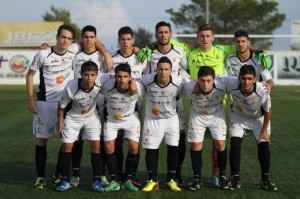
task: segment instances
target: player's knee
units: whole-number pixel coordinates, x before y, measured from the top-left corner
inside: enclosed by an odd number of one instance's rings
[[[218,152],[219,151],[224,151],[226,147],[226,145],[225,140],[216,140],[215,142],[215,146]]]
[[[109,141],[105,143],[105,151],[107,154],[111,154],[114,153],[114,149],[115,147],[113,142]]]

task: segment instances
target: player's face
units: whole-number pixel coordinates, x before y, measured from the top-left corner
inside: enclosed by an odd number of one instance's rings
[[[93,87],[95,83],[95,79],[96,80],[98,75],[96,71],[86,71],[81,74],[82,79],[82,83],[83,89],[87,90],[91,90]]]
[[[63,29],[60,34],[61,35],[56,36],[57,42],[58,47],[64,49],[68,49],[71,44],[72,44],[73,40],[73,35],[70,31]]]
[[[241,91],[245,94],[249,94],[253,92],[254,84],[256,82],[256,78],[251,74],[246,74],[244,75],[239,77]]]
[[[169,82],[171,73],[172,73],[172,71],[171,67],[169,63],[159,63],[157,67],[156,71],[158,75],[158,77],[157,77],[159,81],[164,82]]]
[[[214,83],[214,79],[213,76],[209,75],[205,75],[207,76],[200,76],[198,80],[198,82],[202,91],[205,93],[203,94],[210,93],[212,91]]]
[[[82,41],[84,48],[95,48],[96,38],[96,36],[94,32],[90,31],[86,31],[82,36]]]
[[[172,36],[170,29],[168,26],[162,26],[158,28],[156,33],[155,36],[157,39],[159,45],[168,45],[170,42],[170,40]]]
[[[212,47],[212,43],[214,40],[214,36],[211,30],[206,30],[204,31],[200,31],[197,36],[197,38],[200,44],[200,48],[203,50],[208,50]]]
[[[131,34],[124,34],[120,35],[120,36],[118,40],[119,45],[121,50],[125,51],[132,50],[132,46],[134,42],[134,39]]]
[[[250,39],[249,41],[247,37],[238,37],[236,38],[235,39],[235,45],[239,53],[243,53],[247,51],[249,49],[250,43]]]
[[[129,86],[129,83],[131,79],[129,73],[124,71],[119,71],[115,74],[115,78],[117,83],[117,88],[120,90],[125,91],[123,90],[128,90]]]

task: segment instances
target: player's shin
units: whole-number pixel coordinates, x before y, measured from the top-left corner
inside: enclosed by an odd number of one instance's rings
[[[176,176],[176,170],[178,163],[178,146],[169,146],[168,144],[167,148],[168,152],[167,157],[167,168],[168,166],[167,182],[168,182],[172,179],[174,180]]]
[[[270,156],[271,156],[269,148],[269,143],[267,142],[260,142],[258,145],[258,158],[260,163],[261,169],[262,181],[267,181],[269,180],[269,176],[270,160]]]

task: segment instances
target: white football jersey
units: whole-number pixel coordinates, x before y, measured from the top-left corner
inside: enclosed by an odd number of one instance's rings
[[[240,89],[240,83],[237,77],[230,77],[220,76],[215,79],[219,79],[224,82],[226,86],[229,93],[231,94],[232,98],[232,111],[247,117],[254,118],[258,118],[264,115],[263,111],[268,112],[271,107],[271,101],[270,96],[267,92],[265,87],[262,83],[258,82],[255,83],[253,92],[248,96],[244,96],[241,90]]]
[[[76,54],[79,50],[79,45],[74,42],[64,54],[56,54],[53,50],[53,48],[49,48],[45,50],[41,50],[40,52],[35,55],[33,60],[29,67],[30,70],[39,71],[40,77],[39,90],[37,93],[37,100],[44,101],[59,101],[60,99],[61,93],[64,88],[69,80],[74,79],[71,76],[72,62]]]
[[[96,63],[98,67],[98,73],[104,73],[103,60],[103,56],[99,51],[95,51],[89,54],[85,53],[84,51],[80,51],[80,52],[76,54],[75,59],[74,59],[72,64],[74,72],[74,78],[80,78],[81,76],[81,66],[84,62],[88,61],[92,61]]]
[[[252,65],[255,68],[256,72],[256,77],[257,81],[261,81],[259,80],[266,81],[272,79],[272,77],[268,70],[263,66],[258,64],[258,57],[254,54],[256,53],[251,53],[249,59],[245,61],[241,61],[238,56],[236,52],[235,54],[232,54],[227,57],[227,69],[228,75],[237,77],[239,76],[239,72],[241,67],[246,64],[248,65]]]
[[[93,88],[90,92],[86,92],[81,89],[80,83],[82,80],[81,78],[77,79],[74,79],[68,82],[68,83],[63,91],[63,93],[60,99],[60,106],[61,108],[65,108],[65,111],[66,115],[74,119],[86,118],[94,114],[96,111],[95,107],[96,107],[98,101],[100,90],[105,82],[106,82],[112,78],[110,75],[106,74],[103,74],[99,75],[95,82],[95,84]]]
[[[186,54],[183,48],[182,48],[178,46],[174,46],[172,43],[172,47],[170,51],[166,53],[163,53],[161,52],[157,49],[153,50],[151,57],[147,65],[146,72],[146,74],[156,74],[157,63],[161,57],[166,56],[169,58],[172,63],[172,75],[174,76],[178,76],[179,74],[179,69],[182,68],[185,70],[187,70],[188,69],[187,62]]]
[[[142,63],[140,62],[135,54],[131,54],[130,56],[126,57],[123,56],[120,52],[120,50],[114,51],[116,52],[111,53],[112,58],[114,62],[113,69],[108,72],[112,73],[116,73],[115,72],[114,70],[117,65],[124,63],[129,64],[131,69],[131,76],[135,79],[137,80],[140,79],[145,71],[146,65],[147,64],[146,62]]]
[[[227,91],[225,85],[222,81],[218,81],[216,80],[213,88],[211,92],[205,95],[199,96],[193,92],[194,87],[197,82],[198,81],[193,81],[186,83],[183,84],[183,87],[181,93],[189,97],[192,101],[192,107],[193,111],[202,115],[211,115],[221,110],[222,109],[224,109],[222,103],[224,97]]]
[[[163,87],[160,87],[157,83],[157,75],[155,74],[147,74],[149,75],[144,75],[141,81],[144,85],[146,88],[146,108],[145,112],[146,116],[153,118],[161,119],[162,118],[169,118],[175,115],[177,115],[176,108],[176,97],[180,92],[182,88],[182,84],[184,80],[181,77],[177,76],[171,76],[171,78],[170,82],[167,86]]]
[[[65,89],[64,90],[60,100],[60,106],[61,108],[65,108],[65,115],[73,119],[83,119],[91,116],[98,112],[96,112],[96,103],[93,102],[97,100],[98,100],[97,97],[101,87],[95,84],[92,90],[88,93],[82,90],[80,84],[82,80],[81,78],[78,79],[74,79],[68,82]]]
[[[121,93],[117,88],[117,84],[115,79],[110,79],[109,81],[104,84],[102,89],[101,92],[105,97],[106,101],[106,107],[108,115],[107,116],[108,121],[113,122],[122,122],[128,120],[129,120],[136,114],[134,113],[138,111],[136,103],[139,97],[143,94],[144,90],[142,85],[138,82],[137,81],[137,86],[138,90],[136,94],[132,95],[129,94],[129,92]]]

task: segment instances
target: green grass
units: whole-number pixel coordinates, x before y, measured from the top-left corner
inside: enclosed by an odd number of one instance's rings
[[[166,175],[166,148],[164,144],[161,145],[159,165],[159,176],[161,189],[155,192],[148,193],[136,192],[137,193],[122,191],[107,193],[93,193],[90,188],[91,184],[91,175],[90,156],[88,144],[85,144],[84,155],[82,163],[81,178],[81,182],[80,187],[72,189],[66,193],[56,193],[51,183],[51,177],[55,169],[57,153],[60,145],[60,141],[57,136],[49,140],[48,147],[48,153],[46,173],[48,186],[43,190],[37,190],[32,187],[36,176],[34,157],[35,144],[35,139],[32,133],[32,114],[28,112],[27,104],[25,86],[6,86],[2,85],[0,88],[0,102],[1,106],[0,121],[0,131],[1,135],[0,144],[0,198],[97,198],[101,197],[110,198],[223,198],[298,198],[300,194],[299,187],[300,176],[298,170],[300,165],[299,154],[299,136],[300,124],[299,120],[300,100],[300,87],[290,86],[286,87],[278,86],[272,91],[272,104],[273,108],[272,123],[271,150],[272,155],[271,174],[273,180],[279,188],[279,192],[270,192],[261,190],[259,186],[260,174],[260,170],[257,158],[257,149],[255,141],[251,134],[247,135],[243,141],[242,152],[241,175],[243,186],[241,190],[237,192],[225,191],[206,186],[199,192],[192,192],[184,190],[179,193],[173,193],[165,189],[164,186]],[[211,158],[210,157],[211,140],[206,140],[203,153],[203,181],[205,185],[209,176]],[[183,175],[185,180],[189,182],[192,172],[188,148],[183,169]],[[144,182],[147,178],[144,156],[144,151],[142,149],[138,175],[139,179]],[[185,107],[188,108],[190,103],[185,97],[184,100]],[[229,176],[229,164],[226,171]]]

